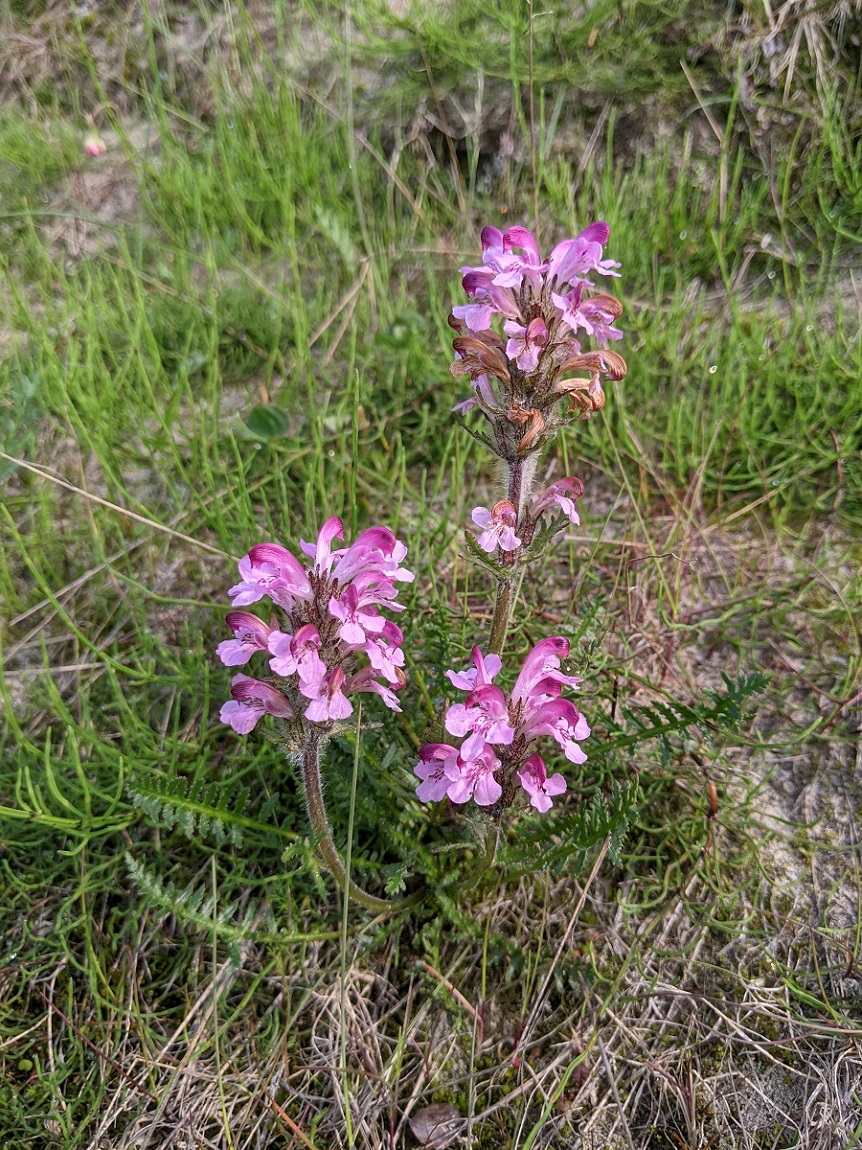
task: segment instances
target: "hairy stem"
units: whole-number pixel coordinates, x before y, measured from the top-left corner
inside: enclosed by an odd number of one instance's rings
[[[523,574],[523,567],[519,567],[517,561],[520,550],[501,554],[503,563],[511,568],[511,575],[507,578],[499,579],[489,645],[490,652],[498,655],[502,652],[511,619],[512,611],[519,592]],[[537,460],[535,454],[508,462],[509,473],[506,498],[515,507],[518,519],[522,518],[525,507],[529,499]]]
[[[302,777],[308,815],[318,842],[319,850],[324,862],[336,880],[348,892],[349,897],[367,909],[378,914],[394,914],[424,901],[426,891],[421,890],[405,898],[396,900],[382,899],[367,893],[349,877],[333,840],[324,802],[320,776],[320,755],[325,739],[320,731],[314,730],[309,733],[302,755]]]

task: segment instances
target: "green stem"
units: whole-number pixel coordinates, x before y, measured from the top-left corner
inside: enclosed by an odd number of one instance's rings
[[[394,914],[423,902],[427,891],[423,889],[405,898],[396,900],[382,899],[372,895],[365,891],[349,878],[333,840],[324,802],[320,776],[320,753],[325,740],[320,731],[314,730],[309,733],[303,752],[302,763],[302,777],[308,814],[318,843],[319,850],[324,862],[337,882],[348,891],[350,897],[364,907],[378,914]]]
[[[489,643],[489,652],[495,654],[501,655],[504,646],[510,620],[513,597],[513,582],[510,578],[498,582],[497,593]]]
[[[499,580],[489,643],[490,653],[502,654],[515,602],[517,598],[523,576],[523,567],[518,565],[519,550],[502,554],[502,562],[511,568],[511,575]],[[533,458],[527,457],[508,461],[509,474],[506,497],[516,510],[518,520],[522,517],[530,492],[535,464]]]

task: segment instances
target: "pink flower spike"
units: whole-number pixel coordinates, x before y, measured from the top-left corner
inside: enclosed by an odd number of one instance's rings
[[[457,763],[458,751],[448,744],[425,744],[420,750],[420,761],[414,768],[414,773],[421,781],[415,790],[420,802],[437,802],[445,798],[452,781],[445,771],[446,762],[451,760],[453,764]]]
[[[535,520],[544,511],[556,505],[565,515],[573,525],[579,525],[580,521],[575,506],[575,501],[581,497],[584,491],[583,483],[577,477],[567,477],[552,484],[534,501],[530,509],[530,517]]]
[[[521,539],[516,535],[514,530],[517,519],[515,508],[509,500],[501,500],[490,510],[481,506],[474,508],[471,514],[473,522],[483,530],[477,540],[480,548],[489,553],[493,552],[497,546],[506,551],[515,551],[521,544]]]
[[[277,690],[270,685],[239,673],[232,681],[231,691],[233,699],[222,706],[220,713],[221,721],[228,724],[239,734],[247,734],[253,729],[264,714],[270,714],[279,718],[290,719],[294,718],[294,711],[287,699]]]
[[[481,649],[477,646],[472,649],[472,658],[474,666],[462,672],[446,671],[447,676],[452,684],[462,690],[471,691],[480,686],[491,684],[502,667],[502,662],[499,656],[495,654],[489,654],[486,658],[482,654]]]
[[[296,600],[307,600],[311,598],[311,587],[304,569],[297,559],[286,549],[277,544],[263,543],[255,546],[239,561],[239,571],[244,581],[229,589],[228,594],[233,600],[234,606],[244,606],[255,602],[267,595],[279,605],[290,611]]]
[[[518,773],[523,788],[530,797],[531,805],[543,814],[552,807],[552,796],[564,793],[568,787],[562,775],[558,773],[548,778],[544,761],[538,754],[534,754],[525,761]]]
[[[484,745],[474,757],[466,757],[463,746],[456,758],[448,757],[444,763],[444,771],[450,782],[447,792],[449,799],[458,804],[467,803],[472,797],[479,806],[491,806],[502,797],[502,787],[494,777],[494,772],[500,767],[500,762],[489,746]]]
[[[257,650],[267,650],[268,640],[273,631],[269,626],[256,616],[248,612],[236,611],[228,613],[226,620],[228,626],[234,633],[235,639],[224,641],[218,645],[216,652],[222,663],[228,666],[238,666],[246,663]]]

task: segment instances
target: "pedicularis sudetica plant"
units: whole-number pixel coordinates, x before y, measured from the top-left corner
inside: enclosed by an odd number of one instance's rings
[[[472,553],[496,577],[497,593],[487,655],[476,645],[469,668],[446,673],[464,698],[447,709],[442,724],[454,742],[424,745],[416,768],[418,798],[424,802],[474,803],[488,810],[488,836],[479,869],[462,884],[469,887],[494,859],[503,812],[520,800],[545,813],[568,786],[561,773],[550,774],[538,748],[553,740],[573,764],[586,761],[580,743],[590,735],[588,723],[562,689],[578,689],[581,680],[562,671],[570,643],[558,635],[541,640],[526,656],[510,693],[495,685],[513,607],[526,570],[566,522],[579,523],[575,504],[585,490],[579,478],[563,478],[537,494],[533,489],[539,456],[561,427],[604,407],[603,378],[621,379],[627,370],[623,358],[601,346],[622,336],[613,325],[623,310],[616,297],[594,291],[591,275],[616,276],[618,264],[602,257],[610,229],[600,221],[555,248],[543,262],[534,236],[524,227],[482,230],[483,266],[462,268],[463,286],[471,302],[453,309],[448,321],[455,331],[453,375],[470,377],[473,394],[454,409],[459,420],[472,410],[480,413],[486,426],[470,431],[504,462],[506,493],[492,508],[476,507],[471,516],[481,533],[467,536]],[[228,591],[235,607],[247,607],[267,597],[281,612],[267,622],[245,610],[233,610],[226,618],[235,638],[221,643],[217,651],[224,664],[239,667],[261,652],[268,658],[271,673],[265,681],[238,674],[220,718],[245,735],[267,714],[288,727],[284,741],[300,764],[309,815],[324,862],[357,901],[372,910],[391,911],[422,901],[425,891],[395,902],[372,896],[350,882],[332,838],[320,781],[321,754],[338,723],[353,714],[352,695],[373,691],[393,711],[400,711],[396,693],[406,682],[401,629],[382,612],[399,610],[396,583],[414,579],[403,565],[407,550],[386,527],[370,527],[349,546],[333,549],[334,540],[344,540],[341,520],[332,517],[323,525],[315,545],[300,542],[307,564],[276,543],[257,544],[238,564],[242,581]],[[502,320],[502,335],[491,325]]]

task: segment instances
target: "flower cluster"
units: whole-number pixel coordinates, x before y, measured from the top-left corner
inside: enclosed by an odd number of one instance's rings
[[[472,520],[481,530],[476,542],[480,549],[490,554],[498,548],[504,553],[511,553],[531,541],[537,524],[543,513],[548,512],[564,515],[573,525],[578,525],[580,521],[575,505],[584,492],[583,481],[574,477],[568,477],[554,482],[538,497],[532,500],[526,508],[519,525],[516,509],[510,500],[500,500],[490,509],[480,506],[472,509]]]
[[[551,409],[568,396],[572,409],[584,417],[604,407],[603,375],[618,380],[626,374],[625,360],[617,353],[601,349],[585,350],[576,336],[580,331],[600,345],[621,338],[622,332],[613,325],[623,311],[620,302],[609,294],[591,294],[591,273],[616,277],[619,264],[602,256],[609,234],[608,224],[596,221],[574,238],[559,243],[543,262],[534,236],[524,227],[515,226],[503,233],[491,226],[482,229],[483,266],[461,268],[463,288],[472,302],[454,308],[448,320],[459,336],[453,342],[456,358],[451,369],[454,375],[470,375],[473,395],[454,409],[463,412],[477,407],[493,426],[495,451],[504,459],[513,460],[540,449],[561,423]],[[503,317],[503,337],[490,327],[495,316]]]
[[[398,611],[396,582],[412,581],[414,575],[401,565],[407,550],[386,527],[373,527],[363,532],[350,547],[332,550],[333,540],[344,538],[342,521],[334,516],[323,525],[316,544],[299,543],[310,564],[305,566],[289,551],[274,542],[255,545],[239,562],[240,582],[228,591],[235,607],[245,607],[267,597],[283,612],[283,622],[273,617],[268,624],[249,611],[233,610],[226,619],[235,638],[222,642],[216,651],[225,666],[244,666],[258,651],[267,653],[271,672],[280,679],[278,686],[240,674],[232,680],[232,700],[223,705],[219,717],[241,735],[250,731],[264,714],[294,720],[299,709],[311,723],[328,724],[347,717],[354,711],[349,696],[362,691],[377,693],[391,710],[400,711],[394,692],[405,683],[401,628],[380,614],[379,607]]]
[[[483,656],[478,646],[472,650],[473,667],[461,672],[447,671],[451,684],[467,693],[465,701],[448,707],[444,722],[447,733],[463,739],[459,747],[437,742],[423,746],[414,772],[421,781],[416,792],[421,801],[439,801],[446,797],[459,804],[473,799],[479,806],[511,805],[520,785],[536,809],[544,813],[552,806],[552,796],[565,792],[567,783],[559,773],[549,777],[542,757],[532,749],[537,740],[548,735],[561,746],[567,759],[576,764],[587,760],[579,743],[590,735],[590,728],[574,703],[561,697],[563,686],[577,688],[582,680],[560,671],[560,662],[569,655],[569,642],[563,637],[550,637],[536,644],[526,658],[509,697],[492,682],[503,666],[498,655]]]

